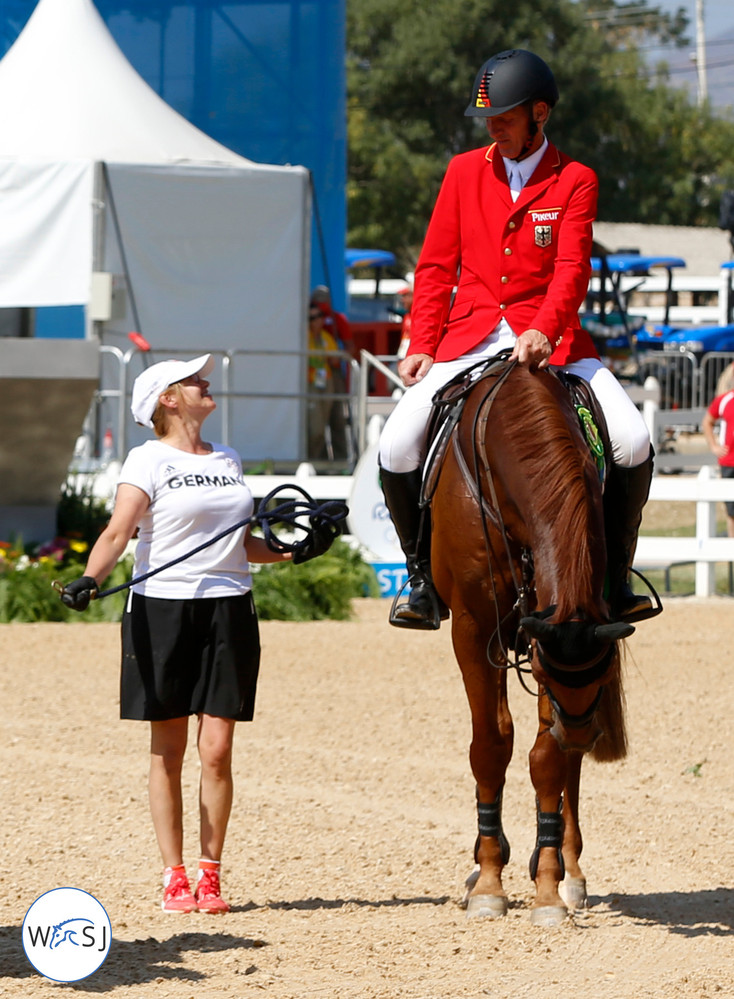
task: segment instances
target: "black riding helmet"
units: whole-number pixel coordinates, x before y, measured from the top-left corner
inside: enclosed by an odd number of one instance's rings
[[[540,100],[552,107],[558,102],[559,95],[553,74],[547,64],[539,57],[530,51],[518,49],[504,51],[492,57],[483,64],[475,79],[471,101],[465,112],[465,116],[482,117],[494,117],[530,101]]]

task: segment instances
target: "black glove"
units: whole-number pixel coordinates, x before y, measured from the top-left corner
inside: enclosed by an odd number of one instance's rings
[[[310,530],[307,536],[295,545],[293,549],[292,561],[297,564],[304,562],[321,555],[328,551],[334,541],[344,530],[349,510],[347,504],[341,501],[333,501],[322,504],[316,513],[311,517]]]
[[[333,542],[340,532],[331,525],[312,525],[310,533],[293,547],[292,562],[298,564],[322,555],[329,550]]]
[[[62,602],[70,608],[80,612],[85,610],[88,606],[90,601],[96,594],[98,587],[96,580],[90,576],[84,576],[65,585],[60,595]]]

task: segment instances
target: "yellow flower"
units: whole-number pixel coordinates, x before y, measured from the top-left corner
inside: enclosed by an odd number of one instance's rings
[[[71,550],[77,553],[81,553],[85,552],[88,548],[88,544],[83,541],[73,540],[68,544]]]

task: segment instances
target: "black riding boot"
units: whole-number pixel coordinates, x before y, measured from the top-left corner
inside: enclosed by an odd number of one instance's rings
[[[609,583],[609,598],[613,619],[630,623],[646,619],[660,613],[660,608],[655,606],[648,595],[635,595],[629,586],[628,575],[634,556],[643,508],[648,496],[653,470],[653,453],[651,448],[650,457],[640,465],[633,468],[623,468],[613,463],[610,467],[604,495],[604,507]]]
[[[393,473],[381,468],[380,475],[382,490],[406,560],[409,577],[410,593],[406,599],[394,605],[390,617],[390,623],[398,627],[435,630],[440,627],[440,621],[448,618],[448,609],[435,592],[430,570],[430,523],[428,510],[421,511],[419,505],[422,474],[420,469],[404,473]]]

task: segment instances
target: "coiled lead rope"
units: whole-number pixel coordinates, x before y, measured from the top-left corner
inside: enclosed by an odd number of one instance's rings
[[[348,512],[348,505],[342,501],[329,501],[319,504],[300,486],[293,484],[277,486],[261,500],[255,513],[231,526],[186,553],[167,563],[121,584],[103,591],[97,591],[92,599],[101,599],[131,587],[182,562],[234,532],[252,523],[259,525],[262,530],[267,547],[272,551],[282,554],[302,550],[315,534],[330,535],[331,542],[341,534]],[[295,531],[302,532],[303,537],[291,542],[287,542],[278,537],[273,528],[273,524],[285,524]],[[271,509],[266,509],[282,490],[295,491],[301,494],[301,499],[292,497],[279,503]],[[63,592],[63,585],[56,581],[52,584],[59,592]],[[303,523],[302,518],[308,518],[309,523]]]

